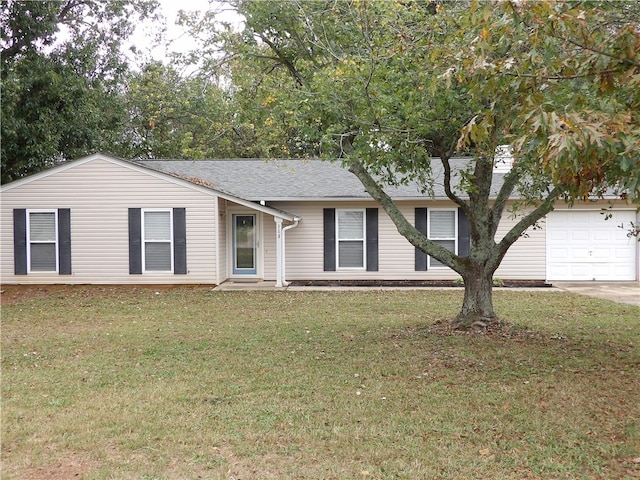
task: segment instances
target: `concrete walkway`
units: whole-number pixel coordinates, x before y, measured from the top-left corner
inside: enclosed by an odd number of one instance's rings
[[[291,285],[283,288],[275,288],[275,281],[245,281],[229,280],[215,287],[214,291],[237,291],[260,290],[295,291],[361,291],[374,290],[378,291],[409,290],[423,290],[427,289],[436,290],[454,290],[463,291],[462,287],[424,286],[349,286],[344,285],[322,286],[318,285],[312,286],[295,286]],[[529,290],[540,290],[540,288],[532,288]],[[526,290],[526,288],[522,288],[521,290]]]
[[[565,291],[582,295],[606,299],[616,302],[640,306],[640,282],[553,282],[553,287]]]
[[[275,283],[275,281],[264,281],[260,280],[252,281],[239,281],[235,280],[233,281],[229,280],[222,283],[214,288],[215,291],[235,291],[258,290],[276,290]],[[277,290],[284,290],[286,289],[279,288]]]
[[[507,288],[503,290],[514,291],[563,291],[610,300],[616,302],[640,306],[640,282],[554,282],[552,288]],[[227,281],[216,287],[216,291],[276,290],[281,291],[353,291],[376,290],[419,290],[426,289],[457,290],[462,291],[461,287],[426,287],[422,286],[408,287],[359,287],[337,286],[292,286],[276,289],[274,281]]]

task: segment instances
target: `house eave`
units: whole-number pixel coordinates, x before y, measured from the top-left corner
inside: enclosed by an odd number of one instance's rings
[[[135,162],[115,157],[111,155],[102,153],[97,153],[79,159],[66,161],[40,172],[14,181],[0,187],[0,194],[18,187],[79,166],[93,161],[100,160],[114,164],[197,191],[213,197],[218,197],[261,212],[292,222],[299,218],[295,215],[276,208],[260,205],[250,200],[227,193],[211,187],[199,185],[188,180],[141,165]]]
[[[368,196],[349,197],[345,196],[340,196],[336,197],[269,197],[259,199],[268,202],[351,202],[374,201],[372,197]],[[447,197],[414,196],[416,197],[392,197],[392,201],[405,202],[444,201],[452,201]],[[253,201],[259,201],[257,198]]]

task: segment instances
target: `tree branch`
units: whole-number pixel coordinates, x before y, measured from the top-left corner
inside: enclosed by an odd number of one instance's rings
[[[405,237],[412,245],[443,263],[459,273],[461,272],[461,267],[457,256],[449,250],[430,240],[410,223],[392,200],[358,160],[350,160],[349,171],[355,175],[365,187],[365,191],[376,201],[381,205],[395,225],[399,233]]]
[[[304,79],[297,70],[295,66],[278,48],[275,44],[268,39],[264,34],[260,33],[259,35],[260,39],[266,43],[276,55],[278,61],[286,67],[289,72],[299,85],[302,86],[304,85]]]
[[[490,210],[490,214],[492,222],[493,235],[495,235],[505,207],[507,202],[514,190],[520,178],[520,175],[516,169],[512,168],[508,174],[504,177],[504,181],[496,198],[493,206]]]
[[[559,188],[553,188],[544,201],[540,204],[531,212],[525,216],[508,231],[498,245],[498,255],[492,259],[492,263],[497,267],[510,247],[518,240],[527,229],[535,224],[539,220],[553,210],[554,204],[558,197],[559,193]]]
[[[618,72],[618,69],[611,69],[595,72],[591,72],[582,74],[562,75],[553,75],[549,76],[543,75],[542,76],[534,74],[517,73],[502,71],[500,71],[500,74],[513,77],[520,78],[524,78],[559,81],[564,80],[570,80],[584,78],[589,78]],[[635,63],[632,64],[640,66],[640,65]]]
[[[451,188],[451,167],[450,162],[448,156],[441,156],[441,162],[444,168],[444,187],[445,193],[447,197],[457,204],[461,206],[465,211],[465,213],[469,214],[468,206],[464,200],[463,200],[454,193]]]
[[[621,63],[635,66],[640,68],[640,63],[635,61],[629,57],[621,58],[613,53],[610,53],[603,50],[598,49],[598,48],[582,44],[570,38],[557,36],[555,37],[566,41],[584,50],[590,51],[597,54],[614,59]]]

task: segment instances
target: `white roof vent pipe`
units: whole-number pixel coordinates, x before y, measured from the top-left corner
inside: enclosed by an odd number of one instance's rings
[[[494,158],[494,168],[496,172],[501,173],[507,173],[512,169],[514,161],[513,150],[512,145],[501,145],[496,148],[496,154]]]

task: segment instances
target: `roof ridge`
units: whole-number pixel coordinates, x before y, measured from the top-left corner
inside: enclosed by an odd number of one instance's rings
[[[163,158],[155,158],[151,159],[143,158],[135,159],[132,161],[139,162],[168,161],[180,161],[191,162],[210,161],[214,162],[219,161],[259,161],[263,162],[284,161],[321,161],[331,163],[333,160],[324,160],[320,158],[260,158],[254,157],[256,158],[216,158],[194,159]]]

